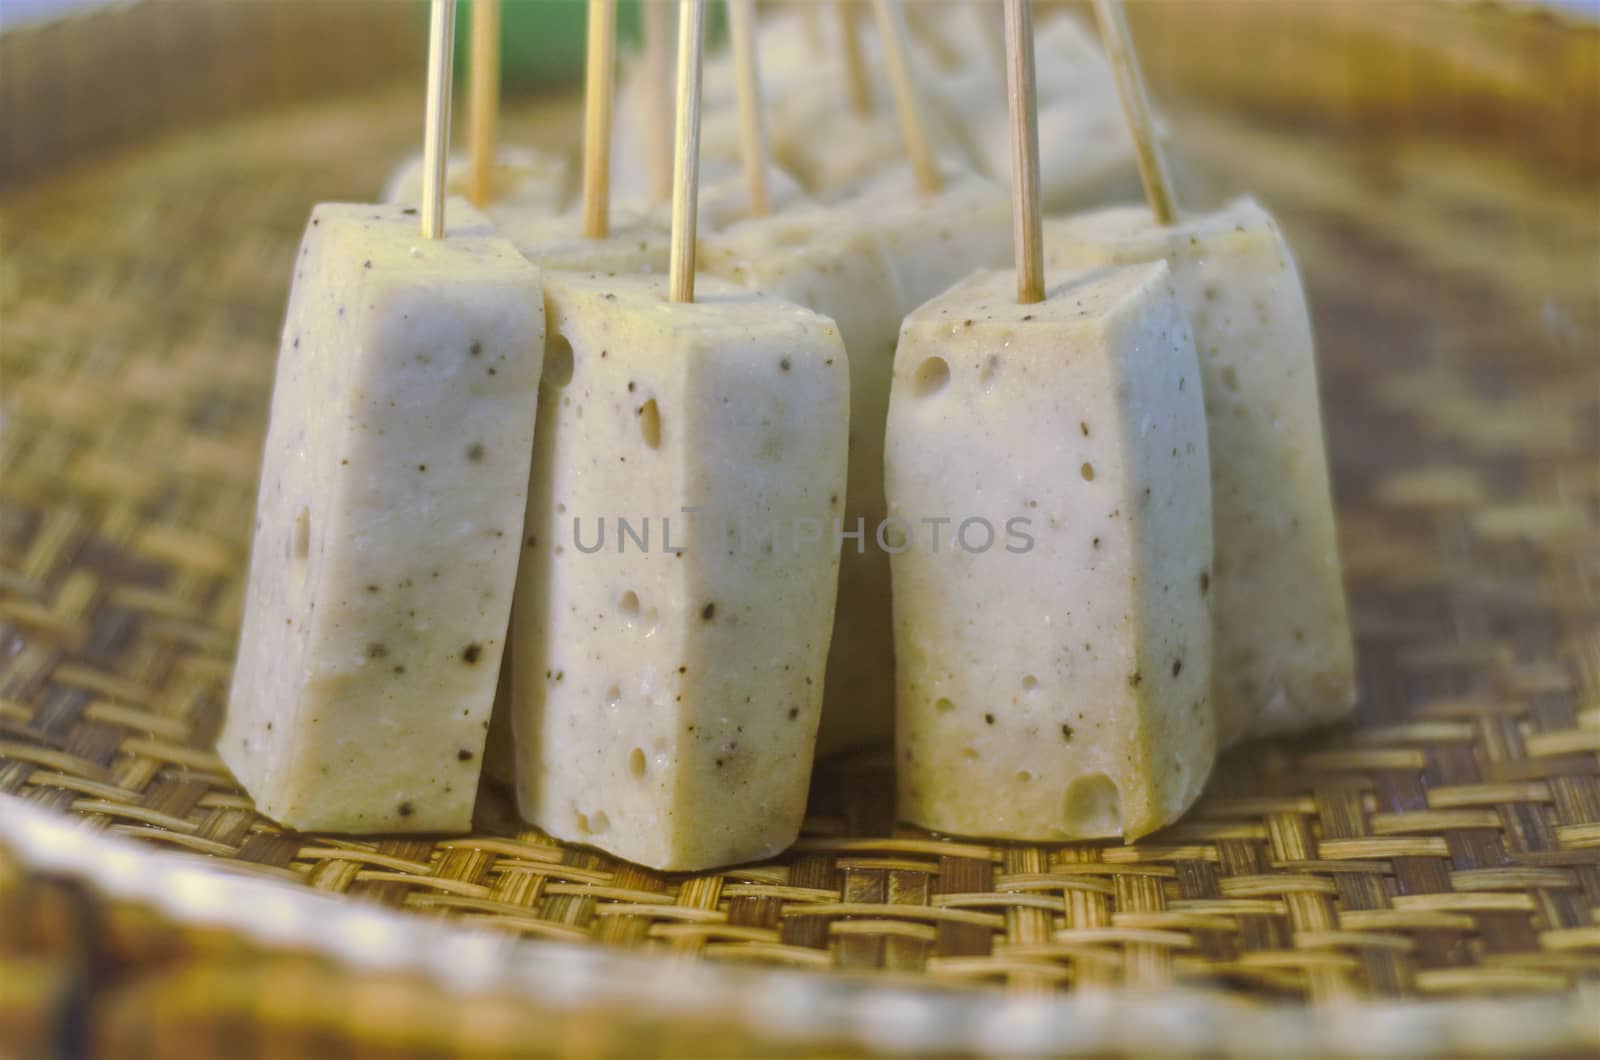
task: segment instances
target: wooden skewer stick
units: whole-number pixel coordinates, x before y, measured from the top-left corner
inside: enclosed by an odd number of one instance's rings
[[[1004,12],[1007,60],[1006,71],[1012,150],[1014,242],[1019,303],[1029,304],[1044,301],[1044,281],[1041,209],[1037,190],[1039,181],[1039,159],[1033,37],[1031,14],[1032,0],[1004,0]]]
[[[1125,114],[1134,142],[1139,170],[1149,203],[1159,224],[1170,225],[1177,221],[1178,207],[1169,169],[1158,145],[1147,87],[1134,48],[1125,10],[1120,0],[1095,0],[1095,10],[1107,56],[1116,78]]]
[[[500,0],[474,0],[472,8],[469,104],[470,177],[469,198],[478,208],[487,205],[492,197],[491,177],[494,164],[497,116],[500,84]]]
[[[943,183],[938,163],[931,148],[910,63],[905,12],[902,0],[871,0],[886,60],[901,132],[914,174],[918,192],[924,195],[938,194]]]
[[[674,302],[693,302],[694,295],[701,89],[702,46],[705,0],[680,0],[676,106],[674,174],[669,260],[669,299]]]
[[[872,108],[871,88],[856,24],[853,0],[836,0],[835,6],[839,24],[841,55],[844,66],[850,107],[853,113],[863,116],[869,114]]]
[[[455,0],[432,0],[425,113],[423,184],[421,206],[421,233],[424,239],[443,239],[445,227],[444,210],[451,101],[451,84],[454,38]]]
[[[767,140],[761,105],[761,95],[755,31],[754,0],[728,0],[727,12],[734,64],[742,162],[749,193],[749,216],[766,216],[770,210],[767,182]]]
[[[603,239],[609,234],[609,187],[611,120],[613,96],[616,0],[589,0],[587,26],[584,145],[582,199],[583,234],[587,239]]]
[[[642,7],[645,66],[645,75],[649,89],[647,131],[651,197],[654,202],[669,202],[672,195],[673,144],[672,139],[672,89],[674,78],[671,62],[671,5],[664,0],[645,0]]]

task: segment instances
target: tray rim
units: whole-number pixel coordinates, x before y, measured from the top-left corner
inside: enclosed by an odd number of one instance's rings
[[[1251,1055],[1269,1045],[1273,1056],[1482,1056],[1600,1047],[1600,981],[1583,980],[1569,994],[1509,999],[1359,1000],[1334,1006],[1254,1000],[1193,987],[1144,992],[1122,988],[1033,997],[1012,996],[999,988],[886,983],[875,976],[687,961],[667,954],[517,937],[488,929],[428,918],[207,864],[205,856],[164,850],[102,833],[11,795],[0,794],[0,844],[28,873],[73,877],[105,897],[159,910],[188,926],[221,928],[273,949],[310,952],[353,974],[416,974],[450,995],[469,996],[498,988],[560,1012],[611,1002],[665,1018],[712,1014],[733,1019],[764,1038],[798,1046],[845,1038],[884,1054]]]
[[[815,1027],[833,1027],[876,1050],[910,1053],[965,1049],[981,1052],[1160,1052],[1169,1054],[1261,1052],[1267,1042],[1274,1055],[1322,1055],[1367,1052],[1468,1055],[1600,1046],[1600,983],[1584,982],[1567,995],[1520,999],[1356,1001],[1333,1008],[1302,1003],[1268,1003],[1199,990],[1063,994],[1045,999],[1018,998],[984,987],[907,986],[870,975],[722,965],[595,945],[514,938],[492,930],[433,920],[207,865],[203,856],[162,849],[89,829],[76,819],[44,810],[19,797],[0,795],[0,844],[30,873],[70,875],[109,897],[160,909],[186,924],[218,926],[274,948],[301,947],[356,973],[392,971],[420,974],[447,992],[464,995],[500,983],[554,1008],[572,1009],[611,999],[672,1015],[711,1010],[732,1014],[769,1037],[817,1038]],[[1510,15],[1555,19],[1585,33],[1600,32],[1600,24],[1570,12],[1512,0],[1434,0],[1439,6],[1489,8]],[[64,17],[89,23],[138,6],[125,1]],[[54,167],[32,185],[40,189],[72,167]],[[47,22],[7,31],[9,37],[57,25]],[[206,125],[225,126],[248,115],[228,114]],[[145,136],[132,146],[146,146],[158,136]]]

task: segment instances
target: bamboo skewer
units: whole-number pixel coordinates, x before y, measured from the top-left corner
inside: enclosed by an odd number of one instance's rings
[[[496,126],[499,101],[501,0],[474,0],[472,7],[469,106],[470,170],[469,199],[480,208],[487,205],[492,197],[491,181],[496,147]]]
[[[671,5],[664,0],[646,0],[642,7],[645,66],[645,76],[649,89],[646,105],[648,110],[646,131],[651,198],[654,202],[669,202],[672,195],[673,144],[672,139],[672,89],[674,78],[671,62]]]
[[[444,210],[451,101],[451,77],[454,41],[455,0],[432,0],[430,26],[425,114],[423,182],[421,205],[421,234],[427,240],[443,239],[445,230]]]
[[[902,135],[912,168],[918,192],[924,195],[938,194],[943,183],[938,163],[931,148],[910,63],[905,12],[902,0],[872,0],[879,33],[887,62],[890,82]]]
[[[755,31],[754,0],[728,0],[727,10],[734,65],[742,161],[749,194],[749,215],[753,217],[765,216],[770,210],[767,182],[767,166],[768,148],[761,104],[761,93]]]
[[[1159,225],[1171,225],[1177,220],[1178,206],[1169,169],[1157,141],[1149,95],[1134,47],[1122,0],[1095,0],[1095,11],[1107,57],[1116,78],[1125,114],[1135,146],[1138,166],[1149,203]]]
[[[609,173],[615,37],[616,0],[589,0],[587,26],[582,201],[583,234],[586,238],[601,239],[609,235]]]
[[[1014,242],[1019,303],[1029,304],[1044,301],[1041,209],[1037,191],[1039,180],[1039,157],[1031,0],[1004,0],[1006,51],[1006,73],[1012,148]]]
[[[704,0],[680,0],[676,106],[674,172],[669,261],[669,301],[686,303],[694,301],[695,260],[700,122],[702,47],[704,23]]]
[[[835,7],[839,22],[840,52],[844,68],[849,105],[852,112],[862,116],[869,114],[872,108],[872,99],[870,83],[856,23],[853,0],[836,0]]]

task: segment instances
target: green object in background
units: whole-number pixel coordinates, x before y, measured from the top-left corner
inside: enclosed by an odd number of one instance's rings
[[[503,90],[509,93],[522,89],[536,89],[575,84],[580,80],[584,65],[587,0],[502,0],[501,70]],[[669,3],[676,9],[676,0],[618,0],[618,48],[639,43],[641,21],[639,9],[642,3]],[[459,5],[455,65],[458,84],[465,77],[469,58],[470,23],[473,5],[470,1]],[[707,48],[720,41],[725,23],[724,5],[714,2],[707,13]]]

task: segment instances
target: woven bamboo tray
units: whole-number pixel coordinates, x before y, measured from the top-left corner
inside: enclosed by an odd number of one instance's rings
[[[1189,3],[1134,11],[1193,178],[1208,200],[1251,188],[1276,210],[1299,251],[1313,302],[1362,675],[1360,721],[1301,741],[1252,745],[1222,762],[1204,802],[1180,825],[1132,846],[956,844],[894,826],[886,755],[862,755],[822,767],[802,842],[773,863],[689,877],[651,873],[525,830],[490,791],[473,837],[362,840],[286,833],[257,815],[212,751],[227,685],[275,347],[294,246],[311,202],[369,197],[418,135],[421,94],[381,83],[417,69],[413,15],[394,4],[138,5],[0,38],[0,458],[0,1054],[237,1055],[532,1053],[853,1055],[859,1053],[1581,1053],[1600,1048],[1600,30],[1486,5]],[[514,105],[505,135],[552,146],[573,141],[570,99]],[[309,99],[306,77],[327,67],[342,72]]]

